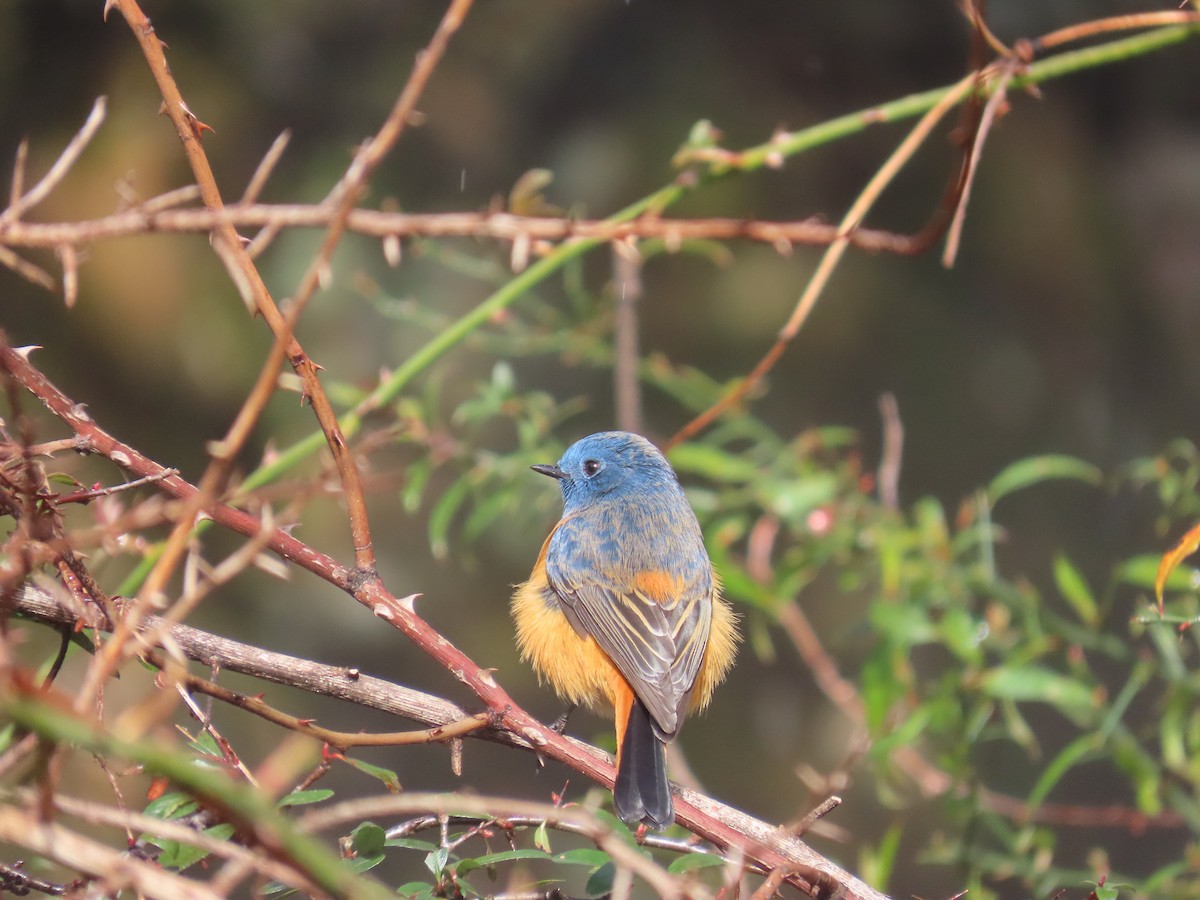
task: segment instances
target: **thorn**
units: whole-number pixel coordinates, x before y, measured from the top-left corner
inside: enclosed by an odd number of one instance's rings
[[[383,253],[386,261],[390,267],[397,268],[400,264],[402,260],[402,245],[398,236],[394,234],[386,236],[383,240]]]
[[[102,21],[107,22],[107,16],[112,8],[117,5],[117,0],[106,0],[102,13]]]

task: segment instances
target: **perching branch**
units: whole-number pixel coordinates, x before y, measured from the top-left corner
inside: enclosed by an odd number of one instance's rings
[[[607,756],[570,740],[548,728],[515,703],[487,669],[480,667],[415,613],[415,595],[399,600],[376,580],[361,580],[353,571],[281,530],[265,530],[261,521],[248,512],[217,503],[210,508],[210,516],[219,525],[244,536],[262,538],[266,548],[342,590],[408,636],[420,648],[475,693],[490,712],[494,726],[528,742],[541,753],[610,788],[616,774]],[[831,882],[842,887],[846,897],[879,900],[882,896],[797,839],[768,824],[686,789],[678,788],[677,821],[720,848],[741,852],[746,859],[767,871],[789,866],[791,883],[815,896],[823,896]],[[162,476],[166,469],[108,433],[29,362],[25,355],[0,341],[0,369],[39,399],[51,413],[80,436],[90,451],[106,457],[137,477]],[[185,502],[198,490],[178,476],[166,476],[156,482],[159,489]]]

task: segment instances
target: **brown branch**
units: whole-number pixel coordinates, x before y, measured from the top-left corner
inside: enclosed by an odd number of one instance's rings
[[[19,195],[24,179],[24,154],[18,151],[18,167],[14,170],[13,185],[13,195],[10,205],[0,213],[0,222],[18,221],[23,214],[44,200],[71,170],[104,121],[106,110],[106,98],[98,97],[84,124],[64,149],[44,177],[26,193]]]
[[[98,888],[111,887],[114,894],[125,887],[149,896],[170,897],[179,900],[220,900],[217,894],[192,880],[170,872],[82,836],[53,822],[39,821],[36,813],[7,805],[0,807],[0,840],[19,845],[75,871],[88,875],[99,881]]]
[[[887,391],[879,399],[878,404],[882,422],[882,443],[878,476],[878,492],[881,504],[886,508],[894,510],[899,508],[899,482],[903,455],[904,427],[899,411],[897,399],[893,393]]]
[[[604,220],[519,215],[503,212],[407,213],[358,208],[348,214],[345,227],[350,232],[373,238],[487,238],[506,241],[552,242],[579,239],[618,241],[633,239],[659,239],[674,247],[691,240],[742,240],[769,244],[785,254],[795,245],[825,246],[842,237],[854,247],[871,252],[914,254],[913,236],[862,227],[843,235],[837,226],[814,218],[784,221],[724,217],[682,219],[648,216],[623,222]],[[328,204],[236,204],[217,209],[159,208],[153,199],[137,207],[95,219],[61,223],[12,222],[0,224],[0,247],[55,248],[64,244],[83,245],[112,239],[156,233],[205,233],[226,225],[236,228],[327,228],[336,213]]]
[[[1013,58],[1008,58],[997,64],[999,72],[974,134],[956,209],[948,230],[942,261],[943,267],[952,268],[956,259],[966,212],[980,157],[988,135],[1000,109],[1007,103],[1007,89],[1010,82],[1024,64]]]
[[[142,832],[173,841],[197,847],[216,857],[248,865],[254,871],[303,891],[314,892],[314,885],[299,871],[275,859],[253,852],[235,841],[215,838],[178,821],[158,818],[140,813],[82,800],[60,793],[54,797],[54,808],[69,816],[91,824],[118,828],[135,833]]]
[[[638,310],[643,288],[640,269],[641,259],[636,245],[631,241],[617,241],[612,244],[613,270],[613,282],[615,294],[614,349],[613,369],[616,422],[618,429],[642,434],[642,413],[639,371],[639,317]]]
[[[1030,55],[1058,47],[1068,43],[1115,31],[1138,29],[1181,24],[1200,24],[1200,13],[1179,11],[1160,11],[1107,17],[1066,27],[1048,33],[1038,38],[1025,42],[1029,49]]]
[[[265,544],[271,551],[342,590],[409,637],[420,648],[476,694],[494,716],[495,725],[528,742],[537,751],[610,788],[616,772],[607,756],[556,733],[518,706],[494,678],[491,669],[483,669],[415,613],[415,595],[398,600],[376,579],[364,579],[360,574],[277,529],[269,533]],[[826,895],[829,881],[841,885],[845,897],[878,900],[883,896],[782,830],[702,795],[677,787],[677,821],[725,850],[734,848],[766,870],[786,865],[797,867],[790,883],[814,896]],[[35,395],[57,418],[81,436],[89,451],[105,456],[138,477],[163,474],[166,469],[106,432],[19,353],[4,342],[0,333],[0,368]],[[210,508],[215,523],[250,538],[264,533],[262,521],[247,512],[217,503]],[[197,489],[178,476],[165,476],[158,482],[160,489],[185,501],[197,494]]]
[[[272,723],[320,741],[340,750],[358,746],[393,746],[443,742],[468,734],[488,725],[489,717],[485,714],[464,717],[456,722],[417,731],[370,733],[337,731],[318,726],[311,720],[292,716],[272,707],[259,698],[245,695],[190,673],[182,673],[179,680],[188,690],[204,694],[251,713]],[[151,651],[145,656],[149,662],[159,668],[165,668],[166,662],[161,652]]]
[[[288,359],[302,382],[305,399],[310,403],[335,461],[349,508],[356,567],[366,577],[376,577],[375,560],[366,514],[366,505],[357,468],[347,446],[335,413],[318,377],[318,367],[306,353],[292,333],[292,322],[281,313],[236,230],[231,223],[219,223],[212,230],[212,245],[250,308],[261,314],[278,341],[285,342]],[[167,64],[163,44],[157,36],[151,23],[135,0],[107,0],[105,11],[115,6],[125,19],[142,50],[163,98],[163,109],[174,125],[197,183],[204,206],[213,210],[223,210],[224,203],[201,141],[204,130],[211,130],[189,110]]]

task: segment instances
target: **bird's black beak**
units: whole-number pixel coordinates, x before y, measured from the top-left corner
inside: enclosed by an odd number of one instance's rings
[[[544,475],[558,479],[562,479],[568,476],[557,464],[536,464],[529,467],[534,471]]]

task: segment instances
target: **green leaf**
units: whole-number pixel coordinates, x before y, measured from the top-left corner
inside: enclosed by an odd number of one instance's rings
[[[1075,480],[1094,485],[1101,483],[1101,472],[1096,466],[1071,456],[1050,454],[1018,460],[1005,468],[992,480],[987,489],[988,499],[992,505],[1007,494],[1050,480]]]
[[[422,882],[409,882],[402,885],[396,889],[397,895],[405,900],[433,900],[436,896],[432,885]]]
[[[204,756],[214,757],[218,759],[224,759],[223,755],[215,740],[208,731],[203,731],[198,735],[187,743],[196,752]]]
[[[281,798],[277,805],[281,808],[311,804],[321,802],[333,796],[335,791],[327,789],[306,790],[294,791]]]
[[[1015,664],[994,669],[986,673],[981,680],[981,688],[984,694],[1002,700],[1011,700],[1017,702],[1043,702],[1053,706],[1076,721],[1091,719],[1097,708],[1095,692],[1091,687],[1043,666]]]
[[[377,766],[349,756],[344,756],[343,761],[362,772],[382,782],[386,789],[392,793],[398,793],[401,789],[401,785],[395,772],[385,768]]]
[[[358,856],[352,859],[346,860],[346,864],[354,871],[360,874],[374,868],[379,865],[384,861],[385,857],[382,853],[374,856]]]
[[[387,840],[385,830],[380,826],[371,822],[363,822],[354,828],[351,834],[351,847],[358,856],[377,856],[382,855]]]
[[[458,478],[445,492],[435,505],[430,514],[428,529],[431,549],[435,558],[446,559],[449,554],[449,531],[456,513],[468,497],[472,483],[472,472],[467,472]]]
[[[595,848],[577,848],[554,855],[552,858],[556,863],[570,865],[582,865],[597,868],[610,861],[610,854]]]
[[[165,869],[182,870],[209,856],[208,851],[195,846],[179,842],[158,839],[151,836],[142,836],[147,842],[160,847],[163,852],[158,856],[157,863]],[[235,831],[234,825],[227,823],[222,823],[204,830],[203,834],[217,840],[228,840]]]
[[[612,893],[616,870],[614,864],[610,861],[600,867],[590,875],[585,886],[585,895],[589,898],[599,898],[604,897]]]
[[[1064,554],[1056,554],[1054,561],[1054,577],[1059,592],[1070,604],[1079,618],[1087,625],[1095,626],[1099,621],[1098,607],[1091,590],[1083,576]]]
[[[435,877],[440,878],[446,867],[449,857],[450,851],[448,847],[439,847],[425,856],[425,865]]]
[[[699,476],[720,483],[744,483],[754,481],[762,476],[759,466],[742,456],[729,453],[724,450],[707,444],[693,443],[684,443],[673,449],[668,456],[676,472]]]
[[[1101,747],[1101,742],[1095,734],[1089,733],[1076,738],[1054,757],[1046,767],[1029,795],[1028,803],[1031,808],[1037,808],[1045,799],[1051,790],[1072,767],[1084,761]]]
[[[547,853],[552,852],[549,841],[547,824],[544,820],[535,830],[533,840],[535,847]]]
[[[405,837],[397,837],[387,839],[386,846],[407,849],[418,850],[425,853],[430,852],[436,849],[437,845],[432,842],[415,838]]]
[[[155,818],[166,819],[175,819],[193,813],[199,808],[199,804],[190,796],[181,792],[169,792],[162,795],[149,803],[144,810],[144,814]]]
[[[877,847],[864,847],[862,854],[861,875],[871,886],[881,891],[885,890],[894,866],[904,829],[899,822],[895,822],[886,830]]]
[[[458,876],[464,876],[475,870],[499,863],[523,859],[552,860],[552,856],[544,851],[530,848],[486,854],[475,858],[464,859],[456,865],[455,871]]]
[[[406,480],[400,492],[401,504],[404,510],[410,515],[416,513],[420,507],[424,490],[433,471],[433,465],[431,459],[423,458],[415,461],[405,469]]]
[[[786,522],[797,527],[805,525],[807,517],[816,509],[832,502],[836,497],[839,479],[831,473],[821,472],[812,475],[780,482],[761,482],[755,485],[762,505],[773,512]]]
[[[726,864],[726,860],[718,855],[698,852],[685,854],[673,860],[668,867],[668,872],[676,875],[695,870],[710,868],[723,868]]]
[[[1141,554],[1128,559],[1118,567],[1117,576],[1121,581],[1140,588],[1153,589],[1161,560],[1161,555]],[[1171,590],[1186,590],[1193,587],[1196,573],[1196,568],[1180,566],[1171,572],[1165,583],[1165,587]]]

